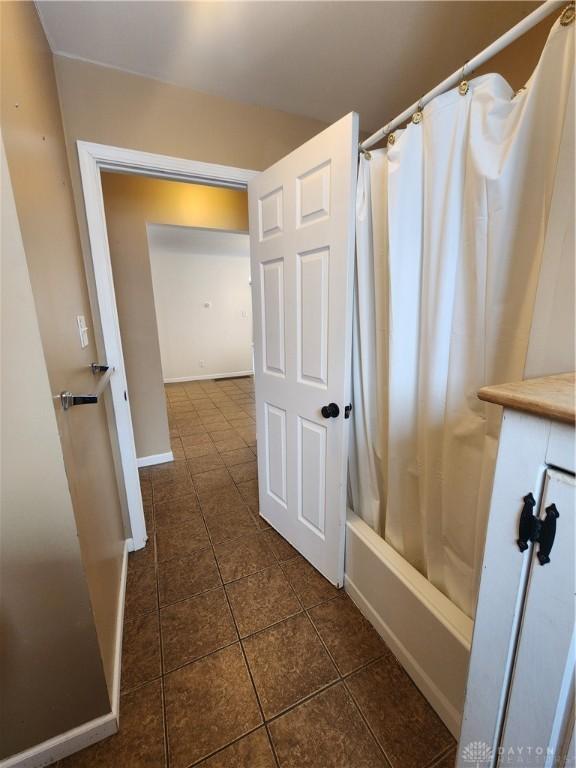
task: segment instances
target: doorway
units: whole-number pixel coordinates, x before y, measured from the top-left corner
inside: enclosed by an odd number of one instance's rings
[[[91,300],[95,314],[100,317],[102,336],[99,342],[101,356],[114,371],[110,381],[115,426],[119,449],[119,467],[120,483],[124,489],[130,529],[128,536],[128,549],[139,550],[145,547],[147,538],[144,510],[140,484],[128,385],[108,237],[103,193],[102,170],[138,176],[147,176],[162,180],[169,179],[233,190],[246,190],[248,182],[258,174],[254,171],[192,161],[161,155],[79,141],[77,145],[92,257],[86,269],[94,278]]]
[[[255,340],[256,429],[259,437],[258,466],[260,515],[336,587],[343,585],[349,419],[351,408],[352,303],[354,258],[354,209],[358,138],[358,116],[352,112],[260,174],[250,172],[79,142],[79,157],[91,243],[98,307],[104,334],[106,359],[118,372],[112,391],[120,433],[124,427],[122,465],[125,474],[134,548],[142,548],[146,540],[142,500],[137,481],[134,436],[120,333],[112,267],[105,228],[101,170],[191,182],[208,188],[249,189],[249,209]],[[158,336],[155,327],[139,330],[146,344]]]
[[[252,314],[250,284],[250,254],[248,230],[248,205],[246,191],[187,182],[107,172],[102,172],[102,186],[111,265],[138,467],[145,467],[173,460],[164,385],[252,374]]]
[[[248,233],[150,223],[147,228],[153,292],[164,384],[249,377],[253,375],[252,304],[250,277],[250,249]]]

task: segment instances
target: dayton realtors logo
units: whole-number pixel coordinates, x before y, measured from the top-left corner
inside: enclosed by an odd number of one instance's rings
[[[554,750],[550,748],[536,747],[532,746],[500,747],[496,750],[481,740],[468,743],[461,751],[462,762],[473,768],[486,768],[497,757],[498,766],[516,766],[520,768],[534,768],[548,764],[547,760],[554,757]]]
[[[493,754],[492,748],[484,742],[480,741],[470,743],[463,748],[461,755],[464,762],[468,763],[475,768],[481,768],[491,761]]]

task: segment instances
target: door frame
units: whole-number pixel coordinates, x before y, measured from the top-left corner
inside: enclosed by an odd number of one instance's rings
[[[116,427],[119,451],[119,458],[130,528],[127,548],[137,550],[145,546],[147,539],[130,407],[126,398],[127,384],[108,239],[101,176],[101,170],[112,171],[192,183],[246,190],[249,181],[258,175],[257,171],[191,160],[78,140],[77,149],[90,248],[84,256],[87,273],[93,276],[94,282],[90,291],[90,300],[93,316],[100,318],[102,352],[108,365],[116,369],[110,381],[112,408],[111,416]]]

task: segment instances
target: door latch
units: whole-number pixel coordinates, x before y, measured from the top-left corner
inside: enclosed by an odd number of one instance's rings
[[[350,405],[345,406],[344,413],[344,417],[345,419],[349,419],[352,411],[352,404],[348,404]]]

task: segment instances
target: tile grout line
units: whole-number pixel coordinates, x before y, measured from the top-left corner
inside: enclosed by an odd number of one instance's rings
[[[260,715],[261,719],[261,724],[257,727],[266,726],[266,721],[264,715],[263,709],[246,655],[241,638],[239,629],[225,585],[223,584],[223,590],[230,614],[234,625],[245,666],[248,673]],[[208,531],[208,535],[212,546],[214,558],[220,577],[223,583],[222,575],[210,533]],[[266,727],[267,738],[271,741],[267,728]],[[222,748],[230,747],[231,742]],[[274,750],[273,755],[278,766]],[[244,736],[239,737],[243,738]]]
[[[223,752],[229,747],[235,745],[243,739],[251,735],[264,726],[261,724],[251,729],[231,741],[225,745],[196,760],[188,764],[183,768],[193,768]]]
[[[174,668],[162,672],[157,676],[149,678],[122,692],[122,695],[134,693],[152,682],[157,681],[185,667],[214,655],[220,651],[257,636],[297,616],[307,615],[307,611],[303,609],[262,628],[244,637],[240,636],[231,642],[219,647],[199,656],[190,659]],[[338,668],[320,635],[321,641],[334,665],[339,678],[324,687],[328,687],[338,682],[346,682],[350,677],[372,665],[383,658],[384,654],[371,659],[360,666],[343,675]],[[268,720],[273,720],[314,695],[325,688],[321,688],[310,694]],[[436,760],[443,756],[444,751],[448,751],[454,747],[450,745],[432,759]],[[202,593],[214,592],[223,588],[222,585]],[[337,598],[331,598],[320,605],[330,602]],[[237,626],[231,610],[233,621]],[[314,625],[315,632],[319,634],[317,629]],[[430,768],[427,764],[426,768]]]
[[[243,639],[240,634],[239,628],[232,607],[220,567],[211,534],[207,525],[208,536],[211,543],[213,554],[223,587],[224,594],[226,598],[230,613],[239,639],[239,643],[243,657],[246,669],[248,673],[254,693],[268,741],[276,766],[279,768],[280,764],[279,760],[267,723],[258,691],[254,681],[252,672],[244,648]],[[230,472],[228,471],[236,489],[242,494],[236,482]],[[279,566],[279,559],[270,546],[273,556],[276,560],[276,565]],[[302,607],[299,599],[295,592],[294,593],[299,605]],[[226,749],[232,742],[221,749]],[[251,515],[253,513],[252,508],[249,507]],[[267,531],[257,531],[257,533],[264,533]],[[193,482],[193,475],[189,472]],[[200,507],[202,511],[202,505],[200,502]],[[292,585],[288,583],[293,590]],[[227,470],[229,468],[225,465]],[[252,533],[246,535],[253,535]],[[228,583],[235,583],[233,581]]]
[[[355,700],[346,684],[346,679],[342,674],[335,660],[329,650],[313,620],[308,611],[318,606],[313,606],[309,609],[306,609],[306,614],[326,652],[333,663],[339,677],[338,682],[341,682],[350,696],[364,723],[379,749],[382,753],[386,762],[387,762],[390,767],[392,764],[389,760],[384,750],[369,725],[357,701]],[[331,599],[336,599],[340,596],[337,596]],[[375,660],[371,660],[370,664]]]
[[[378,660],[381,656],[371,660],[343,676],[338,667],[333,657],[322,638],[319,631],[310,615],[310,611],[317,606],[336,599],[340,596],[341,592],[331,597],[320,601],[314,605],[307,608],[304,607],[294,587],[286,577],[284,570],[291,560],[296,559],[297,555],[284,561],[280,560],[270,545],[268,545],[272,552],[276,561],[273,565],[267,566],[252,573],[237,578],[225,583],[222,577],[222,572],[216,554],[215,546],[207,525],[206,528],[212,552],[222,584],[217,587],[209,589],[183,599],[191,599],[196,596],[222,588],[226,598],[231,617],[235,627],[238,638],[235,642],[239,642],[242,652],[245,665],[249,675],[261,715],[262,722],[266,728],[267,735],[277,766],[279,763],[269,729],[268,724],[283,716],[295,708],[310,700],[333,686],[343,683],[355,706],[360,713],[361,717],[380,750],[383,752],[382,748],[368,724],[358,704],[352,695],[346,684],[346,678],[366,667]],[[252,637],[262,633],[268,629],[303,613],[312,625],[316,636],[318,637],[323,648],[326,652],[334,667],[336,674],[335,680],[299,700],[284,710],[268,720],[266,720],[248,661],[245,652],[244,645],[244,641]],[[301,611],[289,617],[285,617],[270,625],[250,634],[243,638],[240,635],[237,622],[227,593],[226,586],[275,566],[279,566],[295,597],[298,603],[301,607]],[[248,508],[252,516],[255,517],[259,514],[254,511],[242,493],[242,491],[230,471],[228,465],[224,464],[223,466],[227,471],[228,476],[231,478],[233,486],[239,492],[243,502]],[[206,522],[204,511],[201,503],[198,497],[198,491],[187,459],[186,457],[187,472],[192,481],[200,507],[200,510],[206,526]],[[234,541],[251,536],[267,533],[267,529],[257,529],[253,532],[243,534],[224,541],[228,542]],[[225,749],[248,734],[244,734],[216,751],[214,754]],[[181,666],[185,666],[207,656],[217,652],[223,648],[212,651],[211,653],[188,662]],[[207,755],[199,759],[201,761],[207,759],[211,755]],[[217,448],[219,457],[221,458],[222,452]],[[437,760],[443,755],[439,754],[433,760]],[[158,612],[160,611],[159,600],[159,593],[158,596]],[[253,446],[246,445],[251,451]],[[158,583],[158,568],[156,574]],[[451,746],[444,751],[448,752]],[[229,647],[233,643],[223,647]],[[263,726],[259,725],[255,730]],[[215,447],[215,442],[211,442]],[[164,668],[162,661],[162,671]],[[230,428],[234,429],[233,424]],[[248,462],[240,462],[240,464]],[[171,558],[174,560],[178,558]]]
[[[165,764],[169,768],[169,753],[166,709],[166,699],[165,694],[164,671],[163,646],[160,613],[159,575],[157,554],[156,537],[156,503],[154,497],[154,487],[151,481],[151,487],[152,497],[151,501],[152,521],[153,533],[148,538],[153,540],[153,563],[155,582],[157,623],[160,660],[160,677],[158,678],[160,682],[160,687],[162,714],[163,748]]]
[[[160,616],[159,572],[157,556],[156,535],[155,507],[154,498],[154,484],[152,481],[152,512],[154,519],[154,543],[156,587],[157,595],[158,621],[158,625],[160,648],[162,709],[163,717],[164,747],[164,752],[167,768],[169,768],[171,760],[170,759],[167,726],[166,704],[165,695],[165,676],[170,672],[165,672],[164,665],[164,658],[163,649],[164,641]],[[187,460],[186,461],[186,469],[193,487],[197,503],[199,507],[209,541],[211,550],[226,599],[228,606],[235,628],[237,636],[239,635],[232,611],[223,585],[223,581],[210,534],[202,509],[196,484],[194,482]],[[169,671],[172,672],[176,671],[176,669]]]
[[[266,721],[264,725],[266,734],[270,748],[272,752],[273,758],[277,768],[281,768],[279,756],[278,756],[276,747],[273,740],[272,735],[270,731],[269,725]]]
[[[458,745],[458,742],[449,746],[437,754],[424,768],[436,768],[446,756],[448,756],[453,749],[455,753]]]
[[[377,746],[381,751],[388,766],[392,767],[393,763],[383,746],[370,725],[359,703],[354,696],[347,682],[349,678],[348,676],[343,682],[347,692],[357,709],[364,723],[368,729]]]
[[[387,647],[384,643],[385,650],[379,655],[361,664],[348,672],[344,673],[341,672],[336,661],[332,655],[325,642],[310,613],[315,608],[338,599],[343,599],[342,595],[347,595],[343,588],[341,588],[341,594],[328,599],[309,608],[305,609],[305,611],[317,634],[339,673],[340,677],[343,682],[351,676],[383,658],[386,654]]]
[[[170,768],[171,757],[170,759],[167,721],[165,680],[163,638],[160,609],[160,578],[156,536],[157,529],[156,518],[156,503],[154,500],[154,488],[152,484],[152,511],[154,531],[154,564],[156,584],[156,593],[158,612],[158,626],[160,650],[161,684],[162,711],[163,721],[164,749],[166,768]]]

